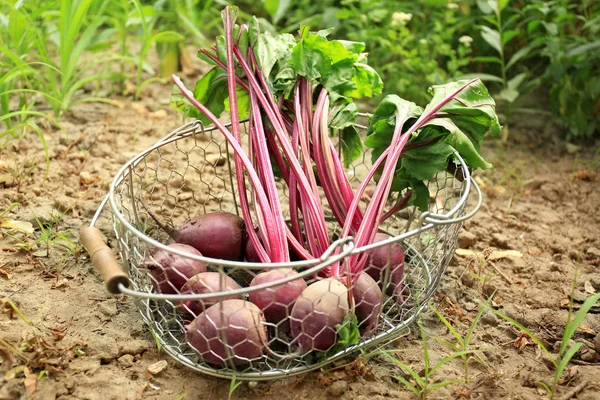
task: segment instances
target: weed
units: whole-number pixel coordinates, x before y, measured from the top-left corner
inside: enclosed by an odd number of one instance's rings
[[[128,24],[135,25],[139,24],[141,28],[141,35],[139,38],[142,44],[137,60],[136,83],[136,87],[135,98],[138,99],[140,94],[145,87],[149,84],[156,81],[163,81],[163,78],[155,77],[142,81],[142,72],[145,70],[152,73],[155,73],[150,66],[146,64],[146,60],[152,47],[158,43],[180,43],[184,38],[184,36],[174,31],[163,31],[158,33],[154,33],[154,29],[157,22],[158,16],[154,7],[148,5],[143,6],[139,0],[131,0],[135,8],[128,21]]]
[[[456,352],[463,352],[468,351],[476,328],[486,309],[481,307],[472,322],[464,338],[461,336],[452,325],[437,309],[432,307],[433,310],[440,320],[447,328],[454,337],[458,344],[454,344],[446,340],[439,338],[435,339],[444,344]],[[475,358],[465,354],[461,356],[464,364],[464,378],[465,382],[469,382],[469,362],[473,359],[482,365],[487,368],[487,365],[483,359],[475,354]],[[489,304],[491,297],[490,297],[485,304]]]
[[[565,328],[560,344],[559,353],[555,356],[534,333],[515,320],[494,309],[487,304],[483,304],[483,306],[525,333],[539,346],[553,366],[555,370],[551,384],[541,381],[537,383],[546,390],[551,400],[555,395],[558,387],[559,381],[569,362],[572,358],[583,345],[583,343],[574,343],[569,348],[569,343],[580,325],[590,310],[600,299],[600,292],[588,298],[583,304],[577,313],[573,317],[573,308],[574,294],[576,285],[577,267],[571,289],[570,303],[567,322]]]
[[[237,389],[242,383],[242,381],[237,381],[235,373],[232,378],[231,378],[228,395],[228,400],[231,400],[234,393]]]
[[[385,356],[389,359],[405,373],[410,375],[410,378],[400,375],[393,377],[410,390],[421,400],[425,400],[428,394],[438,389],[457,383],[464,382],[464,379],[446,380],[434,383],[432,381],[433,375],[442,367],[449,362],[455,359],[464,357],[481,351],[478,350],[465,350],[457,351],[441,360],[433,366],[430,365],[429,353],[425,331],[419,319],[418,325],[420,332],[423,351],[424,369],[420,374],[411,367],[390,354],[393,351],[380,350],[379,353]]]

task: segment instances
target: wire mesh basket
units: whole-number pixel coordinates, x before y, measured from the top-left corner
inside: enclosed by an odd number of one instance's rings
[[[406,208],[387,219],[379,230],[391,235],[390,239],[356,249],[351,238],[337,238],[319,259],[267,264],[211,259],[169,247],[171,239],[150,217],[149,211],[171,226],[177,226],[197,215],[220,211],[239,214],[230,147],[215,127],[206,128],[197,120],[182,126],[126,163],[114,178],[109,193],[100,206],[89,227],[82,230],[82,241],[90,253],[93,262],[104,277],[108,291],[131,296],[136,302],[142,318],[164,351],[186,366],[211,376],[249,380],[266,380],[295,375],[319,368],[340,358],[397,337],[416,317],[432,296],[452,256],[462,222],[475,214],[481,204],[481,194],[463,160],[456,153],[457,171],[441,173],[427,183],[430,195],[428,212],[421,212],[413,207]],[[311,337],[312,348],[306,351],[306,344],[291,333],[290,324],[294,323],[289,304],[278,303],[275,296],[269,306],[280,310],[279,321],[269,321],[249,300],[253,294],[268,292],[272,295],[320,280],[319,271],[349,256],[371,251],[376,247],[400,244],[405,252],[401,290],[390,278],[391,271],[381,275],[377,284],[384,294],[380,305],[361,302],[354,307],[363,306],[376,312],[357,343],[343,348],[318,348],[319,337]],[[152,256],[157,249],[167,251],[192,262],[203,262],[208,271],[218,274],[219,291],[210,293],[157,293],[161,278],[151,272],[147,265],[161,263]],[[95,227],[107,203],[111,208],[114,231],[120,259],[119,264]],[[346,171],[355,189],[370,165],[370,153],[366,153]],[[258,274],[267,271],[282,271],[283,267],[297,271],[292,275],[281,274],[277,280],[252,286],[247,286]],[[328,210],[324,210],[328,218],[330,237],[336,238],[342,230]],[[338,335],[342,325],[324,327],[316,336]],[[474,187],[477,193],[477,203],[471,211],[466,210],[467,197]],[[333,300],[348,309],[347,291]],[[286,193],[281,182],[280,193],[282,206],[287,204]],[[240,322],[242,314],[256,324],[249,327]],[[367,189],[362,205],[369,201]],[[205,328],[193,331],[200,323]],[[390,199],[390,206],[398,200]]]

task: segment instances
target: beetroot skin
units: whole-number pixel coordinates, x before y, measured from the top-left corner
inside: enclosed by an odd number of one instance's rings
[[[352,291],[355,307],[355,313],[357,317],[360,332],[362,337],[367,337],[373,334],[377,328],[382,307],[382,293],[377,283],[369,274],[362,272],[354,284]]]
[[[289,314],[293,305],[297,299],[307,287],[306,283],[301,277],[284,284],[249,293],[250,301],[259,307],[263,312],[267,321],[273,323],[278,323],[286,318]],[[299,274],[295,270],[288,268],[284,268],[261,273],[254,278],[250,284],[250,287],[276,281],[290,276]]]
[[[206,257],[220,259],[237,261],[242,259],[245,247],[245,243],[247,235],[245,231],[245,224],[242,218],[234,214],[223,212],[216,212],[198,216],[187,222],[177,231],[176,238],[176,242],[187,244],[195,248],[199,251]]]
[[[176,294],[192,276],[206,271],[206,264],[202,262],[178,255],[165,250],[155,248],[149,251],[149,255],[144,262],[144,266],[149,269],[152,277],[152,283],[157,291],[164,294]],[[186,244],[174,243],[167,246],[170,248],[176,249],[197,256],[203,256],[198,250]]]
[[[332,347],[337,339],[336,326],[342,323],[349,312],[347,287],[335,278],[329,278],[314,283],[307,287],[296,301],[292,309],[290,320],[291,333],[294,341],[300,345],[301,352],[307,352],[312,350],[325,351]]]
[[[224,292],[241,288],[234,280],[227,276],[223,276],[219,273],[215,272],[203,272],[190,278],[181,289],[181,294],[199,294]],[[231,299],[240,298],[240,295],[217,298],[210,298],[202,300],[183,300],[178,302],[178,308],[188,316],[196,317],[207,308],[220,301]]]
[[[226,365],[230,359],[236,365],[246,364],[253,360],[260,359],[266,347],[267,339],[267,333],[263,313],[253,304],[239,299],[229,299],[208,308],[191,323],[185,327],[187,341],[201,354],[204,361],[213,364]],[[223,343],[227,343],[227,349]]]
[[[402,283],[404,271],[404,266],[405,252],[403,247],[398,242],[393,244],[376,248],[370,251],[368,261],[364,271],[368,273],[381,287],[386,276],[386,270],[390,270],[390,278],[388,286],[382,289],[384,292],[390,290],[398,301],[402,301],[402,293],[403,287]],[[381,233],[377,233],[373,242],[378,242],[389,239],[389,235]]]

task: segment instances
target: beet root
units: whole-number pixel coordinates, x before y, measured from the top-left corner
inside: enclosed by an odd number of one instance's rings
[[[189,279],[181,289],[181,294],[203,294],[210,293],[225,292],[241,288],[235,281],[228,276],[215,272],[204,272],[195,275]],[[188,316],[196,317],[206,309],[218,302],[230,299],[240,298],[241,295],[216,298],[209,298],[201,300],[183,300],[178,302],[178,308]]]
[[[252,303],[236,299],[229,299],[211,306],[203,312],[191,323],[185,327],[187,340],[191,346],[195,348],[206,362],[219,365],[226,365],[230,360],[236,365],[242,365],[261,358],[266,347],[267,341],[267,334],[264,317],[260,309]]]
[[[307,352],[311,350],[325,351],[333,346],[337,339],[337,333],[336,326],[342,323],[349,312],[347,287],[335,278],[329,278],[314,283],[307,287],[298,298],[293,306],[290,318],[291,333],[295,342],[299,344],[301,352]]]
[[[238,261],[242,259],[244,253],[246,237],[245,226],[243,219],[234,214],[223,212],[215,212],[198,216],[187,222],[180,228],[174,236],[176,242],[187,244],[195,248],[199,251],[206,257],[218,259]]]
[[[192,276],[206,271],[206,263],[175,254],[165,250],[155,248],[150,250],[148,256],[145,260],[143,265],[150,270],[153,285],[158,292],[165,294],[176,294]],[[176,249],[197,256],[203,256],[198,250],[186,244],[174,243],[167,246],[170,248]]]
[[[391,291],[394,297],[398,302],[402,301],[403,281],[404,271],[405,249],[398,243],[394,243],[389,245],[376,248],[370,251],[367,264],[364,270],[382,287],[382,291]],[[381,233],[377,233],[374,242],[378,242],[389,239],[389,235]],[[384,283],[386,276],[389,276],[388,280],[389,284]],[[386,284],[385,288],[382,286]]]
[[[307,287],[306,282],[301,278],[276,286],[248,293],[250,301],[259,307],[263,312],[267,321],[271,323],[277,323],[284,321],[282,328],[289,324],[287,317],[291,311],[293,305],[297,299]],[[250,284],[250,287],[276,281],[294,275],[298,274],[294,269],[284,268],[261,273],[254,278]]]
[[[358,326],[362,337],[367,337],[373,334],[377,329],[382,306],[382,293],[377,282],[367,273],[362,272],[354,284],[352,291],[355,307],[354,311],[358,321]]]

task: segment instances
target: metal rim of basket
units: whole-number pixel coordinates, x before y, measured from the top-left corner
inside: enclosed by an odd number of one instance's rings
[[[457,152],[453,153],[460,163],[465,185],[464,191],[457,203],[451,210],[444,214],[437,214],[427,211],[420,214],[421,226],[386,240],[356,248],[351,237],[342,238],[333,242],[323,256],[317,259],[278,263],[256,263],[213,259],[207,257],[194,255],[170,248],[165,244],[150,237],[139,230],[120,212],[114,192],[127,176],[131,177],[132,170],[149,154],[161,147],[178,140],[214,129],[214,125],[205,129],[200,121],[194,120],[183,125],[170,133],[150,147],[139,153],[128,161],[119,171],[111,183],[109,192],[100,205],[89,225],[94,226],[107,202],[110,203],[112,215],[131,233],[150,245],[181,256],[211,264],[216,264],[226,267],[231,267],[251,269],[308,268],[313,273],[322,269],[345,256],[359,254],[378,247],[401,241],[409,237],[431,229],[438,225],[452,224],[464,221],[472,217],[479,209],[482,203],[482,195],[479,187],[472,177],[462,157]],[[120,283],[119,290],[124,294],[140,298],[170,300],[201,300],[211,295],[202,294],[186,295],[169,295],[144,292],[129,289]],[[464,207],[472,187],[476,188],[477,202],[473,209],[463,216],[452,218],[456,213]],[[286,283],[296,278],[292,276],[264,285],[270,287]],[[335,257],[332,261],[329,257],[337,247],[341,247],[343,257]],[[252,288],[243,288],[242,293],[265,289],[260,285]]]

